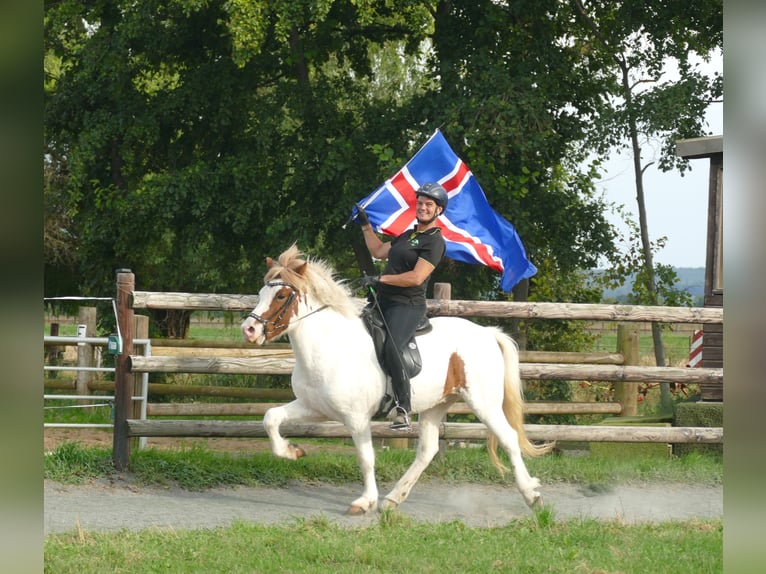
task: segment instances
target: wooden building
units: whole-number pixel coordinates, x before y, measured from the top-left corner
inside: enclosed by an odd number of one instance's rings
[[[708,199],[707,234],[704,301],[704,307],[723,307],[723,183],[723,136],[711,136],[678,141],[676,145],[676,154],[680,157],[688,159],[709,159]],[[723,368],[723,324],[704,325],[702,361],[702,368]],[[703,385],[701,387],[701,397],[703,401],[723,401],[723,385]]]

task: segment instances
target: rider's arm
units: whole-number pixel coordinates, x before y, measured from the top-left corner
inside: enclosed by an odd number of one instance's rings
[[[362,228],[365,243],[371,255],[375,258],[381,260],[387,259],[391,247],[390,242],[382,242],[373,230],[371,225],[364,225]]]
[[[424,259],[419,258],[413,270],[398,274],[393,274],[381,275],[379,279],[381,283],[402,287],[408,287],[420,285],[428,278],[435,268],[432,264]]]

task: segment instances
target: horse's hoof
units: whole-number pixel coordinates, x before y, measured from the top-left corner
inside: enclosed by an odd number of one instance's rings
[[[351,516],[363,516],[377,508],[377,500],[367,504],[366,506],[358,501],[351,504],[346,513],[346,515]]]
[[[302,457],[306,456],[306,452],[301,448],[293,444],[289,444],[289,449],[293,460],[296,460]]]
[[[386,498],[384,498],[378,509],[382,512],[395,509],[399,506],[397,503],[390,499]]]
[[[528,505],[532,510],[537,511],[543,509],[544,505],[543,497],[539,493],[535,492],[529,501],[528,500]]]
[[[366,515],[367,511],[361,507],[356,505],[351,505],[348,509],[346,513],[347,516],[361,516]]]

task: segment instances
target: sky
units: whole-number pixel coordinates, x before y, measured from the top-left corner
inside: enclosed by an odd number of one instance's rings
[[[665,248],[654,254],[654,262],[677,267],[705,267],[706,245],[709,159],[695,159],[690,161],[691,170],[681,176],[677,171],[662,172],[653,165],[646,170],[644,176],[644,190],[650,241],[654,242],[660,237],[667,237]],[[638,223],[638,211],[631,157],[625,153],[611,157],[605,164],[602,178],[596,185],[598,191],[602,191],[607,202],[624,205],[634,221]],[[723,103],[716,103],[709,106],[706,114],[707,132],[712,135],[723,135]],[[653,145],[647,144],[643,146],[643,159],[645,163],[652,160],[660,148],[659,142]],[[617,214],[607,214],[608,220],[618,229],[627,233],[627,228]],[[722,56],[709,63],[711,69],[722,70]]]

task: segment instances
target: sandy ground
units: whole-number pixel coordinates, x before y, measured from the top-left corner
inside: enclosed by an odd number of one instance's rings
[[[139,530],[149,528],[190,529],[211,528],[230,524],[236,520],[272,524],[290,523],[297,519],[324,518],[344,526],[361,527],[377,523],[377,513],[362,517],[345,516],[348,506],[361,492],[362,484],[334,485],[296,483],[284,488],[240,487],[191,492],[177,487],[164,488],[136,486],[128,474],[118,474],[112,478],[75,486],[44,481],[44,535],[80,529],[94,531]],[[628,523],[717,518],[723,517],[723,488],[680,484],[636,484],[605,487],[565,484],[544,484],[541,489],[546,505],[553,509],[556,519],[580,519],[591,518]],[[429,522],[460,520],[468,526],[481,527],[499,526],[518,518],[532,515],[515,488],[469,484],[452,485],[424,479],[415,486],[409,498],[400,508],[401,512],[415,520]],[[96,432],[79,429],[46,430],[45,449],[49,450],[64,441],[79,440],[85,444],[111,447],[111,431]],[[208,446],[235,451],[267,447],[266,442],[249,439],[214,439]],[[150,439],[149,446],[175,448],[182,444],[188,446],[198,439]],[[379,485],[381,499],[392,485]],[[341,445],[333,448],[352,448]]]
[[[89,531],[141,530],[146,528],[197,529],[229,525],[236,520],[268,524],[289,524],[298,519],[321,517],[343,526],[362,527],[377,523],[377,513],[362,517],[351,517],[344,515],[349,503],[361,493],[361,485],[311,485],[296,483],[284,488],[242,487],[192,492],[177,488],[139,488],[124,480],[99,481],[83,486],[63,485],[46,481],[44,503],[44,535],[81,529]],[[723,495],[721,487],[690,487],[678,484],[666,485],[646,484],[595,489],[574,485],[553,484],[541,487],[546,504],[553,509],[557,520],[590,518],[628,523],[717,518],[723,516]],[[434,522],[458,520],[472,527],[500,526],[518,518],[529,517],[531,513],[516,490],[497,486],[462,484],[457,486],[431,481],[422,481],[416,485],[407,501],[399,507],[401,512],[417,521]]]

